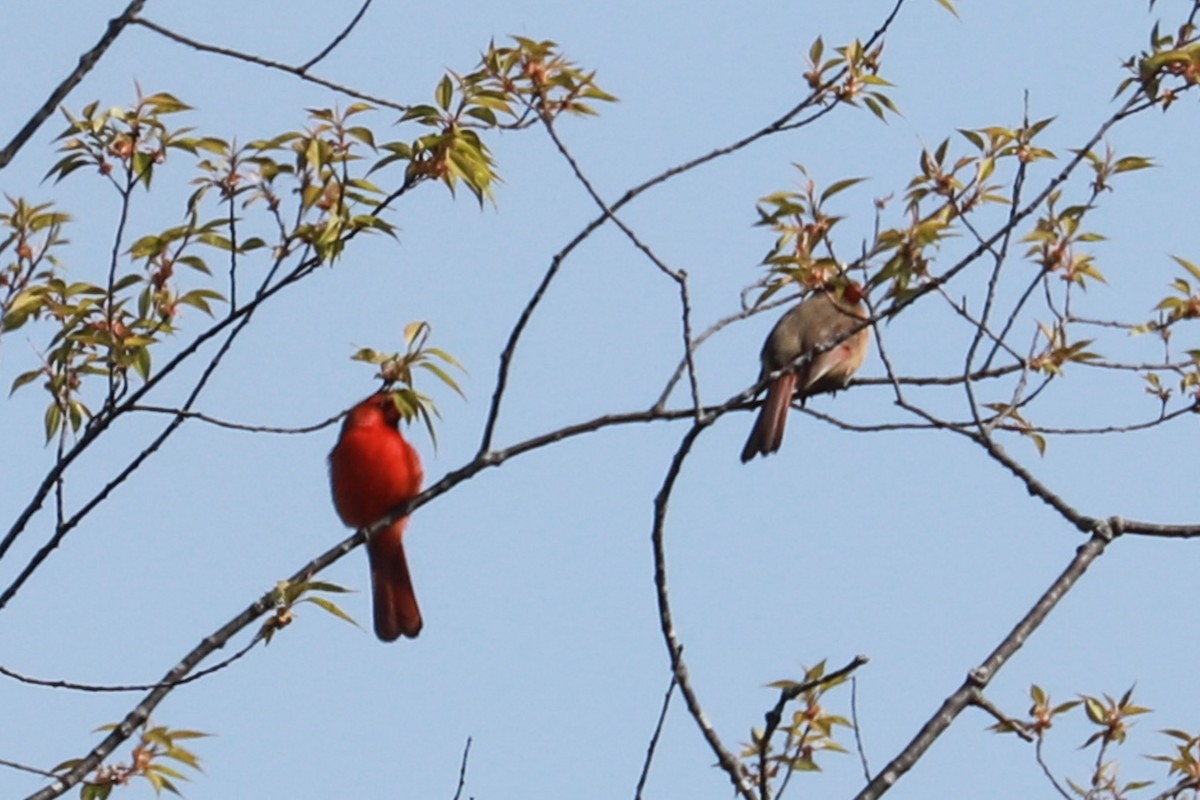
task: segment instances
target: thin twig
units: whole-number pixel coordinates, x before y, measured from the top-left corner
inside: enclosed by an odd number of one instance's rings
[[[692,352],[700,348],[708,339],[726,327],[736,322],[796,301],[796,296],[788,296],[747,308],[718,320],[697,336],[692,339]],[[668,380],[655,404],[655,408],[664,408],[675,386],[689,367],[691,360],[690,354],[685,354]]]
[[[305,73],[312,67],[325,58],[348,37],[361,20],[374,0],[364,0],[363,4],[347,26],[322,51],[298,68],[301,73]]]
[[[994,718],[1001,726],[1001,730],[1013,733],[1026,742],[1033,743],[1036,737],[1031,733],[1026,724],[1019,720],[1014,719],[1006,715],[989,700],[984,695],[981,691],[977,691],[971,699],[970,704],[984,711]]]
[[[169,685],[161,683],[139,684],[90,684],[59,680],[50,680],[31,677],[0,665],[0,674],[26,684],[49,688],[65,689],[91,693],[113,693],[139,691],[147,691],[165,686],[169,688],[194,682],[226,668],[246,655],[262,640],[262,636],[256,635],[252,640],[231,656],[218,663],[180,679]]]
[[[1178,783],[1149,800],[1174,800],[1182,793],[1189,790],[1200,790],[1200,778],[1189,778]]]
[[[654,500],[654,521],[652,529],[652,543],[654,558],[654,578],[661,630],[668,652],[673,673],[688,710],[704,738],[715,755],[719,765],[728,777],[737,793],[747,800],[756,800],[744,767],[724,745],[709,720],[692,686],[673,618],[666,575],[665,528],[669,499],[684,462],[700,433],[708,426],[709,422],[702,418],[695,421],[684,437],[672,460],[659,492]]]
[[[51,778],[55,777],[55,773],[15,762],[5,759],[0,759],[0,766],[31,773]]]
[[[465,784],[466,774],[470,750],[472,743],[472,738],[468,737],[466,741],[461,759],[457,788],[452,800],[460,800]]]
[[[345,95],[367,101],[373,104],[403,112],[407,111],[410,107],[385,98],[369,94],[307,73],[304,68],[223,47],[203,43],[168,29],[139,16],[133,22],[176,42],[197,50],[236,59],[274,70],[278,70]]]
[[[865,748],[858,711],[857,696],[857,676],[851,676],[851,694],[850,698],[851,714],[851,720],[853,727],[857,753],[863,772],[865,782],[870,783],[872,775]]]
[[[841,668],[824,676],[780,689],[780,695],[775,704],[765,715],[765,724],[758,743],[759,777],[759,789],[762,800],[770,799],[769,784],[770,773],[766,764],[771,740],[781,723],[783,712],[787,704],[807,692],[842,680],[870,661],[865,655],[859,655]],[[781,797],[787,781],[791,776],[791,768],[778,793]],[[787,752],[790,745],[784,745],[783,752]]]
[[[218,427],[255,433],[291,434],[305,434],[319,431],[337,423],[344,416],[344,412],[330,417],[320,422],[298,427],[286,427],[248,424],[219,419],[203,413],[184,409],[147,405],[134,405],[129,408],[130,412],[144,412],[176,416],[201,421]]]
[[[1066,800],[1075,800],[1074,796],[1068,793],[1064,787],[1060,785],[1059,781],[1053,773],[1044,757],[1044,737],[1038,736],[1035,746],[1035,756],[1036,760],[1046,777],[1057,792]]]
[[[670,704],[671,698],[677,686],[677,680],[673,671],[668,688],[665,694],[655,728],[649,741],[646,754],[635,790],[635,800],[642,800],[643,793],[661,734],[663,730]]]

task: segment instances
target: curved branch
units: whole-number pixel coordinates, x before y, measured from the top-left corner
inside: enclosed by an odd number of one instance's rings
[[[736,792],[747,800],[757,800],[744,768],[734,755],[726,749],[708,718],[693,688],[673,619],[667,583],[664,532],[669,499],[684,462],[700,433],[707,427],[711,420],[700,419],[688,430],[674,456],[659,492],[654,500],[654,521],[652,532],[655,571],[654,577],[661,629],[667,647],[673,674],[690,713],[716,757],[719,765],[729,778]]]
[[[363,4],[344,30],[337,35],[324,49],[311,59],[303,64],[298,69],[302,74],[325,58],[348,37],[361,20],[374,0],[364,0]]]

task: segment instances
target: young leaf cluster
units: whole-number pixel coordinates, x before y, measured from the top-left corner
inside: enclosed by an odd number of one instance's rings
[[[408,323],[404,330],[405,352],[384,353],[370,348],[359,349],[351,358],[355,360],[378,366],[377,375],[392,392],[393,398],[404,420],[410,423],[418,419],[425,425],[436,448],[436,434],[432,419],[439,414],[432,398],[416,389],[416,376],[418,369],[431,374],[461,397],[466,397],[447,368],[453,368],[466,372],[461,364],[450,354],[439,348],[428,346],[431,328],[425,320]]]
[[[478,132],[482,130],[525,127],[541,115],[552,118],[561,114],[594,115],[593,102],[611,102],[617,99],[596,85],[593,72],[585,72],[566,58],[554,42],[514,37],[512,46],[499,47],[491,43],[474,71],[465,74],[449,71],[439,82],[434,91],[434,103],[413,106],[401,117],[401,122],[414,121],[432,131],[409,142],[391,142],[380,147],[389,154],[376,165],[376,169],[397,160],[407,162],[406,179],[411,182],[429,178],[441,181],[453,192],[461,181],[481,203],[494,199],[493,186],[498,180],[492,155]]]
[[[159,796],[164,791],[182,797],[175,781],[186,781],[190,779],[171,763],[199,771],[201,770],[199,758],[179,742],[208,736],[208,734],[190,730],[172,730],[162,726],[151,727],[148,722],[142,729],[139,742],[133,748],[129,763],[108,764],[98,767],[93,778],[80,784],[80,800],[104,800],[110,796],[114,787],[127,785],[135,778],[144,778]],[[57,773],[69,771],[80,762],[73,759],[58,765],[53,771]],[[100,727],[98,731],[112,731],[116,726],[111,724]]]
[[[827,58],[823,39],[819,36],[811,46],[808,53],[809,68],[803,75],[817,103],[843,102],[856,107],[860,102],[879,119],[886,121],[886,114],[900,114],[887,91],[893,85],[879,74],[883,51],[882,41],[868,49],[858,40],[834,49],[836,54]]]
[[[1163,34],[1157,22],[1151,30],[1149,48],[1128,59],[1123,65],[1130,75],[1119,84],[1114,96],[1119,96],[1132,87],[1137,88],[1165,111],[1176,101],[1181,93],[1200,83],[1200,42],[1197,38],[1196,28],[1190,21],[1180,26],[1174,34]]]
[[[149,190],[156,167],[166,162],[170,150],[177,149],[194,154],[201,143],[185,128],[173,130],[167,127],[164,117],[185,111],[191,108],[169,93],[161,92],[145,96],[138,87],[135,105],[127,108],[115,106],[102,111],[98,102],[89,103],[77,117],[64,108],[68,124],[56,139],[62,142],[60,149],[65,155],[51,167],[46,176],[59,181],[81,168],[93,166],[122,192],[128,192],[139,183]]]
[[[781,796],[793,773],[821,771],[816,757],[823,752],[848,752],[834,737],[836,727],[853,728],[851,722],[842,716],[830,713],[822,704],[822,699],[829,690],[846,682],[846,677],[837,675],[826,681],[826,661],[805,670],[802,681],[782,680],[771,683],[770,687],[786,693],[796,692],[806,686],[811,687],[797,693],[792,702],[784,706],[778,720],[771,714],[766,728],[751,730],[751,741],[745,745],[740,755],[747,773],[759,788],[762,797]]]
[[[1126,800],[1132,793],[1153,785],[1152,780],[1122,781],[1120,777],[1120,763],[1110,755],[1113,749],[1125,744],[1134,719],[1152,710],[1134,702],[1132,687],[1118,698],[1105,694],[1097,696],[1082,694],[1076,699],[1056,704],[1040,686],[1032,685],[1030,691],[1032,702],[1027,720],[1005,719],[989,727],[993,732],[1029,734],[1035,743],[1039,761],[1048,777],[1058,785],[1043,752],[1044,743],[1056,720],[1070,716],[1078,719],[1077,708],[1083,711],[1083,718],[1091,730],[1079,749],[1096,748],[1093,767],[1086,779],[1079,781],[1067,778],[1065,784],[1072,794],[1084,800]],[[1149,756],[1153,760],[1170,764],[1168,775],[1177,775],[1192,781],[1200,775],[1197,765],[1197,738],[1183,731],[1168,730],[1163,732],[1181,742],[1174,754]]]
[[[263,622],[258,634],[268,645],[275,633],[291,624],[295,618],[294,608],[301,603],[310,603],[339,619],[361,628],[355,620],[339,606],[319,593],[340,594],[351,591],[341,586],[330,582],[316,581],[295,582],[283,580],[278,582],[271,595],[273,614]]]

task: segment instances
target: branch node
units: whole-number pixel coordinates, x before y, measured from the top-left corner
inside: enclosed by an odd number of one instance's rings
[[[1124,531],[1124,520],[1118,516],[1114,516],[1107,519],[1099,519],[1093,520],[1090,526],[1090,532],[1092,536],[1103,540],[1106,544],[1111,542]]]
[[[967,683],[976,690],[986,687],[990,681],[991,677],[991,671],[985,666],[979,666],[969,671],[967,679]]]

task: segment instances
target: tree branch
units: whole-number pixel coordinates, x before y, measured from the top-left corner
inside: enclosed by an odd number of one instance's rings
[[[652,544],[654,555],[654,577],[661,629],[670,660],[672,671],[689,712],[715,755],[719,765],[729,778],[736,793],[748,800],[757,800],[744,768],[734,755],[726,749],[708,718],[691,683],[683,652],[683,647],[678,638],[673,619],[666,576],[665,527],[669,499],[685,459],[701,432],[710,424],[710,420],[701,419],[695,421],[684,437],[674,456],[659,492],[654,501],[654,521],[652,529]]]
[[[347,38],[363,17],[374,0],[364,0],[363,5],[345,28],[324,49],[311,59],[300,66],[297,70],[304,73],[326,57]]]
[[[379,106],[390,108],[402,112],[409,110],[409,106],[381,97],[363,92],[329,80],[310,75],[305,70],[319,59],[300,67],[223,47],[203,43],[173,31],[141,17],[137,17],[133,22],[171,40],[199,51],[220,55],[286,73],[345,95],[363,100]]]

